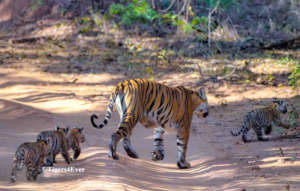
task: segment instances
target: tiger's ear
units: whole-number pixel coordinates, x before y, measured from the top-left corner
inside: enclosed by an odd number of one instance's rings
[[[203,99],[206,99],[206,95],[205,90],[203,87],[201,87],[198,92],[198,96]]]
[[[272,98],[272,102],[274,103],[278,103],[280,101],[276,98]]]

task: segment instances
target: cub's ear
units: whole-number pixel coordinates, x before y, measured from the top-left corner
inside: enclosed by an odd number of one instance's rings
[[[198,92],[198,96],[203,99],[206,99],[206,95],[205,90],[203,87],[201,87]]]
[[[79,129],[80,134],[84,129],[84,127],[82,127],[80,128]]]
[[[69,130],[70,132],[70,127],[68,125],[65,129],[65,134],[68,134]]]
[[[51,142],[51,139],[48,137],[45,141],[45,142],[48,146]]]
[[[61,129],[57,124],[55,127],[56,132],[57,131],[60,129]]]
[[[275,103],[279,103],[279,100],[276,98],[272,98],[272,102]]]

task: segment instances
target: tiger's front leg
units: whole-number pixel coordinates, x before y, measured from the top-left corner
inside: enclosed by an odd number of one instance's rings
[[[186,161],[186,154],[187,146],[189,138],[189,128],[179,127],[178,126],[177,133],[177,165],[180,169],[184,169],[189,168],[191,167],[190,163]]]
[[[154,129],[154,141],[153,143],[154,149],[151,154],[152,154],[152,160],[154,161],[163,160],[164,158],[164,148],[163,139],[163,135],[165,131],[163,128],[159,127]]]

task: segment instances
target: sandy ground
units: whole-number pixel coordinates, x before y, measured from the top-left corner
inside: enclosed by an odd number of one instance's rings
[[[232,137],[229,132],[233,127],[239,127],[243,114],[248,110],[267,104],[272,96],[290,98],[295,102],[299,102],[299,92],[286,87],[269,87],[257,86],[253,87],[225,86],[213,86],[208,89],[208,97],[211,107],[210,116],[205,119],[193,119],[187,157],[193,167],[186,170],[178,170],[176,164],[176,136],[174,130],[168,130],[165,136],[165,144],[166,158],[160,162],[151,162],[152,140],[152,130],[146,129],[139,125],[135,128],[132,138],[132,142],[139,155],[140,159],[132,159],[127,156],[120,144],[118,150],[120,154],[120,160],[116,161],[107,158],[108,145],[111,134],[115,130],[119,120],[118,114],[114,113],[112,118],[107,127],[101,130],[95,129],[90,125],[89,116],[94,112],[103,117],[105,113],[108,96],[112,88],[123,76],[105,74],[67,75],[62,74],[56,75],[11,69],[0,69],[0,190],[148,190],[171,190],[240,191],[244,189],[248,191],[272,190],[300,190],[300,148],[299,139],[276,140],[267,142],[255,142],[247,144],[242,143],[240,137]],[[24,172],[19,174],[17,183],[13,184],[9,183],[11,164],[14,153],[18,145],[26,141],[33,141],[40,131],[53,129],[55,124],[63,126],[68,125],[84,126],[86,130],[87,141],[82,145],[83,149],[79,159],[70,164],[69,167],[83,168],[85,172],[55,172],[45,171],[36,182],[26,182]],[[186,76],[171,75],[159,81],[172,85],[189,85],[194,79],[186,80]],[[56,167],[67,167],[60,155]],[[173,79],[185,79],[181,82]]]

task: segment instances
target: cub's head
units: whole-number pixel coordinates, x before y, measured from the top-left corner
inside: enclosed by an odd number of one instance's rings
[[[275,105],[278,112],[283,113],[287,113],[287,105],[286,101],[285,101],[281,99],[273,98],[272,101],[274,105]]]
[[[85,135],[84,132],[84,127],[79,127],[73,126],[75,127],[68,127],[66,128],[67,130],[68,137],[76,137],[77,140],[82,143],[86,141]]]
[[[205,90],[202,86],[197,93],[193,95],[193,103],[196,107],[196,109],[194,111],[198,118],[204,118],[208,116],[209,114],[208,107],[208,103],[206,95]]]
[[[68,131],[68,128],[64,128],[57,126],[55,128],[56,131],[61,132],[62,132],[67,135]]]
[[[50,155],[51,151],[51,140],[52,139],[48,138],[44,140],[40,140],[36,142],[41,146],[41,149],[42,147],[46,155]]]

